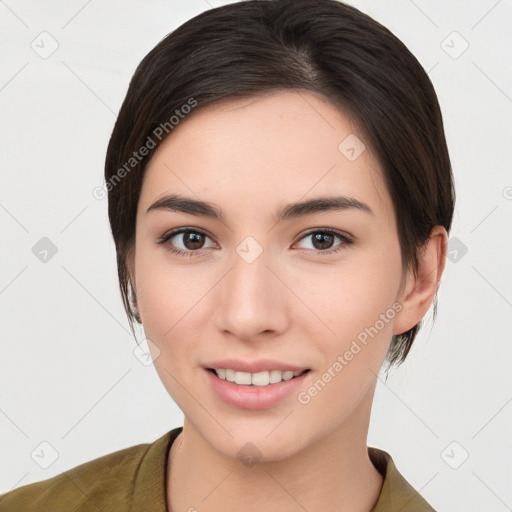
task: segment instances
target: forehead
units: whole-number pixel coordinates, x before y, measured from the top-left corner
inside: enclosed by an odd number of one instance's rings
[[[383,214],[389,213],[391,200],[385,187],[381,169],[360,132],[352,121],[323,97],[307,91],[280,91],[265,95],[241,99],[231,99],[200,108],[184,118],[158,148],[146,169],[140,203],[144,208],[161,195],[172,193],[194,196],[241,212],[248,208],[266,207],[270,202],[278,205],[288,201],[328,195],[346,195],[371,204],[373,211]]]

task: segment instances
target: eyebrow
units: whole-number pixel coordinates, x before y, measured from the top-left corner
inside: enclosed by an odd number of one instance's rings
[[[375,216],[375,214],[368,205],[352,197],[340,196],[331,197],[326,196],[300,202],[292,203],[285,205],[272,217],[276,223],[291,219],[328,211],[350,210],[355,209]],[[203,201],[174,194],[162,196],[150,206],[145,213],[155,210],[173,211],[201,217],[211,218],[225,222],[225,217],[221,209],[214,205]]]

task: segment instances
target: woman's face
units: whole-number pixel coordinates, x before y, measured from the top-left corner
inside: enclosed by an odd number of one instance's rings
[[[400,250],[393,207],[380,168],[357,129],[333,105],[314,93],[281,91],[267,96],[225,102],[190,113],[160,146],[147,167],[138,207],[134,267],[138,308],[158,373],[165,387],[192,426],[214,448],[232,459],[250,441],[263,459],[276,460],[290,456],[331,434],[353,436],[366,430],[377,375],[394,334],[406,329],[398,329],[402,272]],[[227,358],[249,363],[270,359],[252,373],[282,368],[309,369],[304,375],[280,384],[244,386],[222,381],[206,368],[217,365],[236,370],[237,362],[221,362]],[[171,194],[206,204],[221,217],[207,214],[205,206],[185,210],[174,203],[149,209],[151,205]],[[337,207],[287,208],[288,204],[340,197],[348,198]],[[167,234],[186,227],[188,233],[177,233],[160,243]]]

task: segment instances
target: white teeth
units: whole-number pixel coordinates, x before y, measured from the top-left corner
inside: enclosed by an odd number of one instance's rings
[[[271,370],[269,373],[269,377],[270,383],[277,383],[281,381],[282,379],[282,371],[278,370]]]
[[[244,372],[236,371],[235,376],[235,383],[239,384],[250,385],[251,383],[251,374],[246,372]]]
[[[272,370],[253,373],[237,371],[230,369],[214,369],[218,377],[237,384],[242,385],[267,386],[267,385],[281,382],[283,380],[288,380],[302,373],[302,371],[290,371]]]
[[[250,380],[253,385],[260,386],[265,386],[269,384],[270,383],[269,372],[267,371],[262,371],[264,372],[260,372],[252,374],[246,374],[250,376]]]

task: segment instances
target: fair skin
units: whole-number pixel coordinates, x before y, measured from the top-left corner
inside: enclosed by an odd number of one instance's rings
[[[393,335],[405,332],[419,322],[431,304],[444,267],[447,235],[443,227],[436,226],[422,254],[417,274],[403,271],[393,206],[381,170],[368,145],[359,157],[351,162],[337,147],[351,133],[364,141],[364,137],[341,112],[320,96],[310,92],[281,91],[255,98],[232,100],[203,108],[189,115],[158,148],[147,167],[137,211],[135,255],[128,262],[146,337],[155,345],[150,347],[157,372],[169,394],[184,413],[183,431],[171,447],[168,463],[167,499],[169,511],[206,510],[229,512],[234,510],[327,511],[369,512],[378,499],[383,480],[369,459],[366,442],[372,401],[379,372]],[[226,404],[210,389],[203,363],[232,356],[249,361],[266,357],[310,369],[299,391],[307,391],[367,327],[371,326],[396,303],[402,307],[308,404],[298,402],[297,393],[264,410],[246,410]],[[328,196],[348,196],[368,205],[372,213],[356,208],[322,211],[277,222],[271,217],[285,204]],[[223,212],[224,220],[161,209],[147,210],[158,198],[171,193],[213,204]],[[236,247],[250,235],[264,251],[250,264],[239,255]],[[236,453],[249,442],[261,453],[261,459],[250,467],[242,463]],[[156,243],[160,237],[179,227],[198,229],[203,239],[178,234],[163,244]],[[335,236],[315,245],[312,234],[329,228],[350,236],[351,244]],[[171,247],[197,255],[175,255],[165,249]],[[322,251],[338,248],[339,252],[323,255]]]

